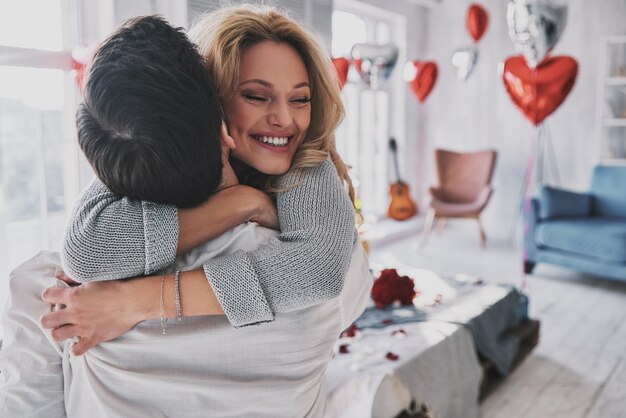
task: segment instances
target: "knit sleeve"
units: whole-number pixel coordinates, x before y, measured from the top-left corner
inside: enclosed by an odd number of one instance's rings
[[[287,312],[302,309],[333,299],[340,294],[357,236],[355,228],[353,207],[332,163],[326,161],[317,167],[292,171],[281,178],[279,187],[288,189],[277,194],[277,207],[282,233],[256,250],[248,253],[241,251],[211,260],[204,264],[204,271],[229,321],[236,327],[256,324],[273,320],[274,312]]]
[[[148,202],[128,199],[115,194],[96,178],[83,193],[76,204],[66,230],[62,247],[62,258],[64,271],[67,275],[80,282],[117,279],[151,274],[169,266],[175,261],[178,238],[178,219],[176,207]]]

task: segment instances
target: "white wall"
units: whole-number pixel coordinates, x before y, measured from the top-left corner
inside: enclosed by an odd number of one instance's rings
[[[497,67],[507,57],[516,53],[507,33],[506,16],[507,0],[478,0],[489,11],[490,19],[488,30],[478,45],[480,55],[478,65],[467,82],[458,81],[451,63],[451,54],[456,48],[470,45],[472,41],[465,27],[465,13],[472,0],[413,1],[399,0],[383,2],[376,0],[360,0],[364,3],[407,17],[407,59],[436,60],[439,68],[439,77],[432,94],[420,105],[408,91],[405,97],[405,139],[397,138],[406,144],[400,157],[404,174],[421,206],[423,194],[434,178],[432,151],[435,146],[470,151],[494,146],[499,152],[494,181],[496,192],[483,217],[489,235],[507,235],[517,208],[523,175],[534,129],[514,106],[505,91]],[[562,186],[583,190],[587,187],[592,167],[599,161],[600,145],[595,137],[595,123],[598,71],[602,39],[606,36],[626,33],[626,0],[604,0],[600,1],[570,0],[567,26],[553,53],[572,55],[579,62],[579,73],[575,87],[560,108],[547,119],[556,153]],[[108,0],[114,3],[116,21],[133,13],[168,12],[161,3],[147,0],[128,1]],[[317,19],[301,15],[302,20],[313,24],[315,32],[329,44],[330,25],[319,25],[320,21],[330,20],[329,0],[309,0],[299,6],[310,5],[305,11],[311,12],[313,4],[324,4]],[[219,0],[195,0],[189,4],[216,6]],[[266,2],[294,8],[292,0],[270,0]],[[400,59],[393,76],[401,76],[404,61]],[[190,7],[189,20],[195,16]]]
[[[507,236],[519,199],[520,188],[533,133],[533,127],[512,104],[504,89],[497,65],[516,51],[508,36],[506,20],[507,0],[480,0],[481,4],[488,10],[490,18],[488,30],[478,45],[480,55],[477,67],[466,83],[458,81],[451,63],[451,54],[458,47],[470,45],[471,39],[465,29],[465,14],[471,0],[443,0],[439,6],[430,10],[428,24],[427,54],[439,63],[439,78],[436,86],[424,105],[427,125],[424,132],[429,151],[429,172],[432,177],[432,148],[439,147],[467,150],[495,147],[499,152],[494,181],[496,192],[483,218],[489,234]],[[600,145],[595,135],[597,83],[601,46],[605,36],[626,33],[626,0],[604,0],[600,1],[570,0],[567,25],[562,36],[552,54],[573,56],[579,63],[578,77],[573,90],[565,101],[547,120],[556,152],[562,186],[583,190],[587,188],[592,168],[599,160]]]

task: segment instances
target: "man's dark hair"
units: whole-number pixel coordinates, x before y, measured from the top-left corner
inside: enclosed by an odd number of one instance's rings
[[[77,127],[79,144],[99,179],[113,192],[130,198],[175,205],[184,208],[197,206],[215,192],[221,180],[223,168],[219,136],[222,113],[215,87],[196,48],[180,28],[174,28],[157,15],[128,20],[100,46],[91,65],[84,90],[84,100],[77,110]]]

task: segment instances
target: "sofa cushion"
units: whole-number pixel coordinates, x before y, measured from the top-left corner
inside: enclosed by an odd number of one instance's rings
[[[535,240],[538,245],[562,251],[595,258],[614,263],[626,263],[626,220],[614,220],[592,217],[588,218],[562,219],[540,222],[535,230]]]
[[[585,217],[590,215],[591,209],[591,196],[586,193],[581,193],[545,186],[541,189],[540,196],[540,218],[543,219],[565,217]]]
[[[590,194],[593,194],[593,208],[592,212],[594,216],[599,216],[612,217],[626,219],[626,166],[615,166],[606,165],[595,167],[593,173]]]

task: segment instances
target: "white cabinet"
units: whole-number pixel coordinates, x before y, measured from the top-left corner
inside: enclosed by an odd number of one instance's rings
[[[601,145],[601,158],[604,163],[626,163],[626,35],[607,37],[602,47],[602,57],[599,75],[597,122],[597,136]]]

